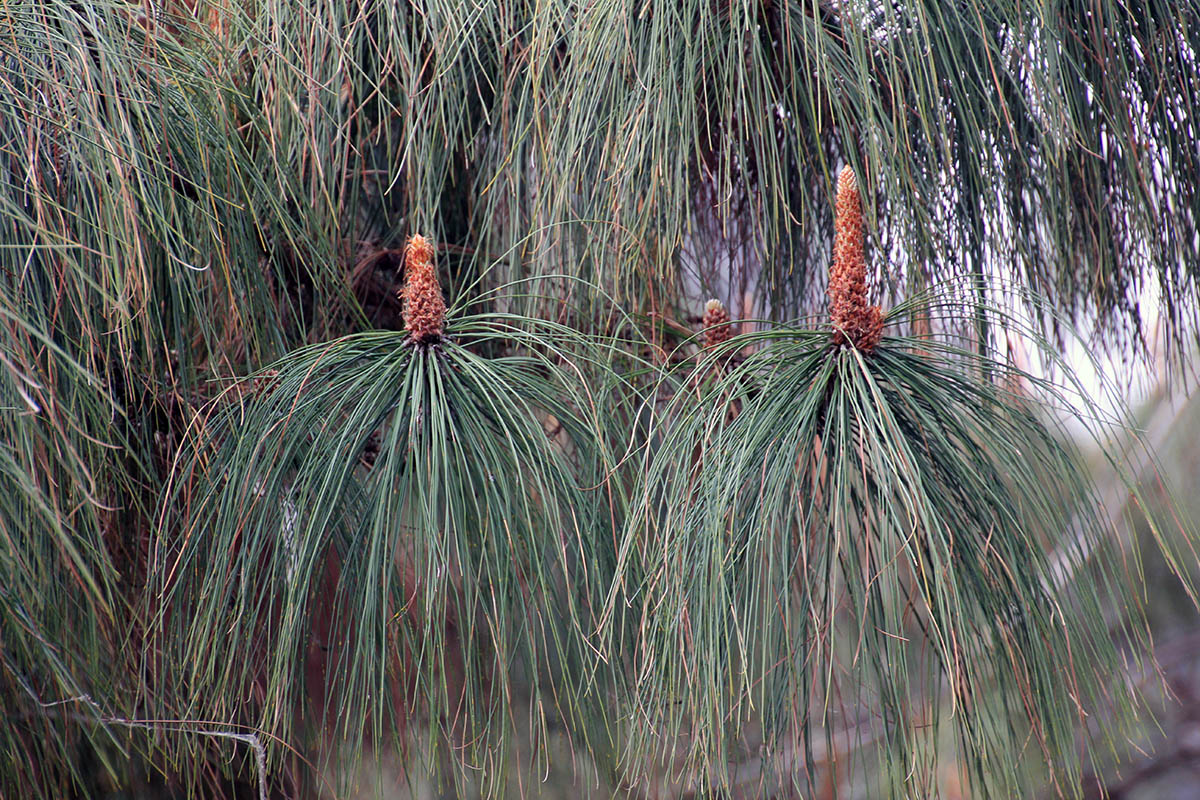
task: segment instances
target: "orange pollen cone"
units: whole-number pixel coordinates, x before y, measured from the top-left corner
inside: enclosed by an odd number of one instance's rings
[[[443,334],[446,308],[434,265],[435,247],[421,235],[413,235],[408,241],[405,258],[406,280],[400,295],[404,305],[404,316],[405,328],[413,341],[419,344],[428,344],[440,340]]]
[[[861,203],[854,172],[848,165],[839,173],[835,206],[835,231],[833,260],[830,270],[827,293],[830,300],[830,311],[834,342],[838,346],[852,346],[869,354],[880,341],[883,325],[883,316],[879,307],[868,305],[867,298],[866,269],[863,244],[864,240]]]

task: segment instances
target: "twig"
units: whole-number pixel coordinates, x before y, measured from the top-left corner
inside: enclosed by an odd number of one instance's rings
[[[82,722],[97,722],[103,725],[112,725],[151,730],[176,731],[217,738],[231,739],[246,744],[253,750],[257,772],[259,800],[267,800],[267,774],[265,749],[257,733],[241,733],[233,731],[194,727],[185,721],[173,720],[144,720],[106,715],[101,707],[90,695],[84,694],[47,703],[42,701],[32,689],[17,677],[25,690],[38,705],[45,710],[72,703],[84,703],[96,712],[94,716],[73,713],[60,715],[66,718]]]

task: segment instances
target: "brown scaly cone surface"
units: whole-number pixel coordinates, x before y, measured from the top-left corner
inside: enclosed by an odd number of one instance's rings
[[[850,345],[865,353],[870,353],[880,341],[883,325],[883,316],[879,307],[867,304],[866,268],[863,252],[863,224],[860,198],[853,170],[847,165],[839,174],[835,208],[835,234],[833,260],[830,271],[827,293],[830,299],[831,321],[834,327],[833,342],[838,347]]]
[[[406,282],[400,294],[404,304],[404,327],[416,344],[429,344],[439,341],[443,335],[446,309],[433,261],[435,251],[433,245],[421,235],[413,235],[408,242],[406,252]]]
[[[710,299],[706,304],[705,310],[702,320],[702,326],[704,333],[704,344],[706,348],[713,348],[732,338],[733,334],[732,328],[729,324],[730,316],[724,305],[718,299]]]

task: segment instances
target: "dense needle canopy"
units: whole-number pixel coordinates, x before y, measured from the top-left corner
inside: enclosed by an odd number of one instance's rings
[[[1196,343],[1200,254],[1200,3],[1184,2],[553,0],[538,3],[13,0],[0,15],[0,796],[100,795],[161,781],[198,795],[314,792],[325,778],[350,780],[358,758],[397,752],[410,777],[436,771],[488,792],[527,791],[525,766],[558,735],[613,786],[678,794],[848,784],[844,764],[896,796],[924,793],[948,749],[983,793],[1019,793],[1039,784],[1070,794],[1113,741],[1134,699],[1113,675],[1144,654],[1139,555],[1097,497],[1060,417],[1072,413],[1127,471],[1154,463],[1135,438],[1065,398],[1079,394],[1061,362],[1056,385],[1004,363],[1009,336],[1052,364],[1076,325],[1097,349],[1140,359],[1143,329],[1157,314],[1169,354],[1183,364]],[[835,184],[848,164],[860,202],[852,270],[834,233]],[[1170,563],[1195,558],[1187,532],[1152,526]]]

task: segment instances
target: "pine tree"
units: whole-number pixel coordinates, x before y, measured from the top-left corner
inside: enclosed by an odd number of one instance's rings
[[[315,796],[346,789],[360,760],[398,757],[412,777],[434,772],[460,794],[531,792],[529,762],[587,760],[609,785],[635,796],[810,796],[854,783],[875,795],[928,797],[950,758],[979,796],[1076,795],[1134,720],[1139,694],[1122,676],[1151,659],[1138,545],[1100,499],[1073,437],[1082,426],[1139,496],[1139,474],[1155,461],[1135,432],[1090,406],[1061,356],[1077,329],[1108,352],[1149,358],[1141,296],[1158,297],[1169,357],[1183,364],[1196,344],[1200,250],[1200,7],[1194,2],[1024,3],[644,0],[610,3],[161,2],[14,0],[0,20],[0,797],[104,796],[159,785],[191,796]],[[1169,510],[1151,522],[1157,550],[1182,575],[1196,564],[1195,535]],[[1018,368],[1004,350],[1019,339],[1051,370]]]

